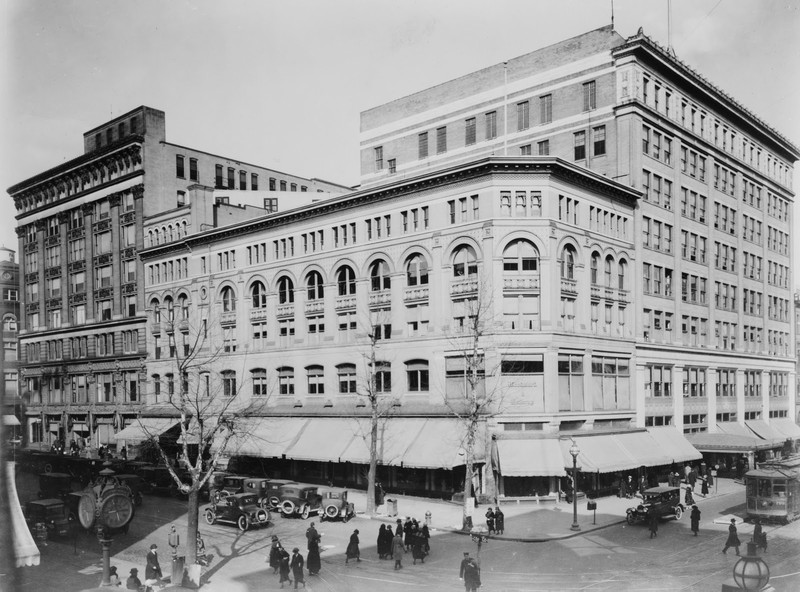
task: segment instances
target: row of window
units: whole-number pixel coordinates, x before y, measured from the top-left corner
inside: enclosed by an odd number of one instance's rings
[[[248,176],[249,178],[249,189],[253,191],[259,191],[259,175],[242,170],[237,171],[234,167],[227,167],[227,172],[222,164],[215,164],[215,189],[229,189],[248,190]],[[270,177],[268,181],[269,191],[277,191],[280,186],[280,191],[298,191],[297,183]],[[189,181],[200,182],[199,176],[198,159],[189,157],[188,175]],[[176,178],[186,179],[186,156],[177,153],[176,158]],[[307,192],[309,188],[305,185],[300,185],[300,192]]]
[[[134,329],[125,331],[101,333],[91,336],[85,336],[31,343],[26,344],[26,352],[27,362],[40,362],[67,359],[84,359],[88,357],[107,357],[119,354],[139,353],[139,338],[138,331]]]
[[[123,371],[116,372],[99,372],[87,375],[70,375],[66,376],[54,375],[43,377],[34,376],[26,378],[26,387],[30,395],[32,404],[93,403],[105,404],[128,403],[138,402],[140,397],[139,378],[139,373],[135,371]]]
[[[645,380],[646,397],[673,397],[673,365],[653,364],[646,367]],[[683,367],[681,381],[683,397],[707,397],[708,367]],[[715,370],[716,378],[716,397],[736,397],[736,369],[721,368]],[[743,370],[744,397],[760,397],[762,385],[762,370]],[[788,373],[772,371],[768,373],[769,395],[775,397],[786,397],[788,393],[788,385],[789,377]]]
[[[104,130],[95,133],[94,140],[95,145],[93,149],[98,150],[104,143],[107,145],[113,143],[116,134],[116,140],[120,140],[129,134],[136,134],[141,133],[138,116],[134,115],[127,121],[121,121],[115,126],[110,126]]]

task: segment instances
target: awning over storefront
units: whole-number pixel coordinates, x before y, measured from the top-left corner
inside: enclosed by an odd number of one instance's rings
[[[648,431],[624,433],[614,435],[618,442],[626,451],[630,457],[637,461],[638,466],[644,466],[651,467],[669,465],[673,463],[673,458],[664,450]]]
[[[294,418],[272,417],[270,418],[249,418],[239,421],[235,429],[235,433],[228,441],[225,448],[225,454],[229,456],[249,456],[265,458],[282,458],[288,450],[305,431],[310,420],[306,418]],[[216,451],[220,445],[224,434],[220,433],[215,439],[212,452]],[[320,441],[320,447],[324,447],[324,442]]]
[[[495,441],[496,467],[503,477],[554,476],[558,477],[566,475],[561,451],[558,440],[553,438],[544,438],[540,439],[500,439]]]
[[[114,439],[118,441],[124,441],[128,443],[136,443],[148,440],[152,438],[157,438],[178,424],[179,420],[175,418],[152,417],[146,418],[135,419],[126,427],[114,435]]]
[[[754,435],[738,435],[723,433],[713,433],[702,432],[702,433],[687,434],[687,439],[698,451],[703,452],[739,453],[744,454],[758,450],[772,449],[772,445],[762,440]]]
[[[428,418],[419,435],[413,439],[403,458],[403,467],[434,469],[438,468],[451,469],[457,466],[465,465],[466,427],[461,421],[455,418]],[[479,463],[484,462],[486,444],[482,425],[478,431],[473,448],[473,462]]]
[[[771,443],[775,448],[783,445],[787,438],[769,425],[763,420],[750,420],[745,422],[745,424],[751,431],[764,440]]]
[[[312,419],[313,424],[310,429],[306,429],[286,451],[286,457],[296,460],[319,461],[328,461],[339,462],[342,454],[359,432],[360,428],[359,422],[355,419],[350,418]]]
[[[770,426],[788,438],[796,439],[800,439],[800,428],[791,418],[775,418],[770,420]]]
[[[21,425],[20,422],[16,416],[12,415],[3,415],[3,424],[7,426],[17,426]]]
[[[657,427],[647,429],[652,438],[654,439],[667,457],[671,458],[671,462],[679,463],[702,459],[702,454],[689,442],[685,436],[674,427]]]
[[[737,422],[721,422],[717,423],[718,430],[723,433],[726,434],[752,438],[754,435],[747,427]]]
[[[575,441],[579,448],[580,452],[578,456],[577,463],[582,472],[595,473],[606,473],[633,469],[643,465],[636,458],[632,457],[620,443],[615,434],[597,434],[595,435],[575,435]],[[569,450],[572,444],[571,439],[565,438],[559,440],[562,456],[562,462],[564,467],[572,467],[573,462]]]
[[[15,471],[13,462],[7,462],[5,468],[6,472],[8,500],[12,517],[14,548],[16,567],[40,565],[40,553],[34,541],[23,514],[19,500],[15,483]]]
[[[427,420],[423,418],[404,418],[400,419],[388,419],[379,421],[378,430],[377,455],[379,464],[387,466],[400,466],[404,459],[406,452],[413,442],[421,436]],[[371,422],[369,419],[358,419],[359,427],[354,438],[341,454],[341,461],[367,465],[370,461]]]
[[[82,432],[80,433],[88,432],[89,430],[87,425],[83,423],[74,423],[72,426],[72,431],[75,432]]]

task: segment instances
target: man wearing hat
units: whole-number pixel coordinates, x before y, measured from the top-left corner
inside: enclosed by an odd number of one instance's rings
[[[132,568],[126,582],[126,589],[131,590],[139,591],[142,587],[142,583],[138,576],[138,568]]]
[[[158,585],[161,578],[163,577],[157,555],[157,544],[151,544],[150,549],[146,557],[145,585],[149,586]]]

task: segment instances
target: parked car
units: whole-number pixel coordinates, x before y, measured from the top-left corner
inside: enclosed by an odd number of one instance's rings
[[[318,487],[302,485],[291,483],[293,484],[282,485],[279,489],[280,509],[285,517],[296,515],[302,517],[305,521],[311,513],[321,514],[323,508],[322,503],[322,497],[318,492]]]
[[[270,520],[270,514],[268,510],[259,506],[257,495],[250,493],[240,493],[222,497],[218,502],[207,507],[204,512],[205,519],[208,524],[213,525],[218,521],[236,524],[241,531],[246,531],[253,525],[267,525]]]
[[[72,490],[72,484],[73,478],[70,474],[64,473],[41,473],[39,476],[39,485],[40,489],[37,495],[39,499],[65,498]]]
[[[348,501],[348,490],[325,490],[321,492],[322,500],[322,504],[324,509],[320,514],[320,521],[327,520],[342,519],[345,523],[355,516],[355,509],[354,504]]]
[[[139,475],[133,474],[118,474],[114,476],[123,484],[127,485],[131,491],[131,500],[136,507],[143,503],[143,497],[142,492],[146,486],[143,479]]]
[[[280,493],[280,488],[285,485],[290,485],[299,486],[299,483],[292,480],[284,479],[268,479],[267,489],[264,495],[268,502],[268,508],[271,510],[275,510],[280,511],[281,502]]]
[[[224,485],[224,479],[233,474],[226,471],[214,471],[201,489],[201,493],[207,499],[215,502],[219,500],[221,491]]]
[[[69,523],[64,502],[60,499],[43,499],[28,502],[26,506],[25,517],[30,529],[33,531],[35,525],[41,523],[45,525],[50,536],[65,536],[69,534]]]
[[[174,497],[178,497],[181,493],[172,475],[166,466],[143,467],[139,470],[139,474],[142,480],[144,488],[143,493],[155,493],[168,494]],[[179,477],[183,471],[178,471]]]
[[[220,497],[223,497],[245,492],[244,487],[244,481],[249,477],[241,475],[229,475],[224,478],[222,487],[219,491]]]
[[[668,516],[675,516],[676,519],[680,519],[686,507],[680,502],[681,492],[680,487],[660,486],[647,489],[643,492],[643,498],[641,503],[634,507],[628,508],[626,517],[628,524],[634,524],[638,522],[646,521],[650,512],[654,511],[661,518]]]

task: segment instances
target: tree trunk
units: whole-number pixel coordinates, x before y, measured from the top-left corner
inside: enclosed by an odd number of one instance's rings
[[[463,505],[462,529],[466,531],[470,530],[472,523],[470,510],[472,503],[472,484],[475,432],[475,421],[474,419],[469,422],[467,436],[465,460],[464,496]]]
[[[189,492],[188,504],[186,554],[186,565],[188,566],[196,563],[197,559],[196,539],[198,531],[199,499],[199,490],[196,484],[193,484]]]
[[[366,511],[368,516],[374,516],[376,512],[375,497],[375,487],[377,468],[377,458],[378,416],[377,401],[373,399],[372,409],[370,443],[370,461],[368,473],[367,496]]]

